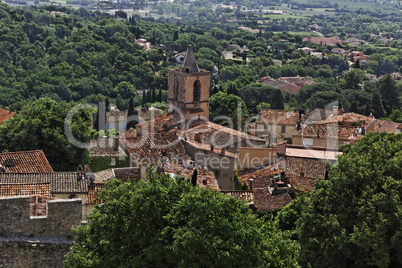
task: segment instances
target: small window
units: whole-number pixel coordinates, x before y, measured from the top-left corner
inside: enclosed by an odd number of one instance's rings
[[[197,80],[194,82],[193,89],[193,98],[194,102],[196,102],[200,101],[201,91],[201,84],[199,80]]]
[[[277,143],[277,138],[273,138],[273,143]]]
[[[173,90],[174,94],[174,100],[178,100],[179,90],[179,83],[177,79],[175,79],[174,82],[174,86]]]
[[[190,69],[189,68],[185,68],[185,72],[188,73],[190,72]]]
[[[268,124],[264,124],[264,129],[265,131],[269,131],[269,125]]]
[[[286,126],[281,126],[281,133],[286,133]]]

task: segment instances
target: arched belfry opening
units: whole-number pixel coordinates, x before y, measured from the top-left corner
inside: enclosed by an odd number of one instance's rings
[[[196,102],[200,101],[201,95],[201,84],[199,80],[197,80],[194,82],[193,89],[193,101]]]
[[[174,86],[173,90],[174,96],[174,100],[178,100],[179,92],[179,84],[178,79],[175,79],[174,82]]]

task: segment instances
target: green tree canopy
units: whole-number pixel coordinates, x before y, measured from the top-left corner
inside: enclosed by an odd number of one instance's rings
[[[302,248],[301,253],[303,264],[310,263],[312,267],[402,267],[402,167],[402,138],[401,134],[370,133],[358,141],[353,147],[349,145],[342,147],[344,154],[339,157],[337,165],[329,170],[329,180],[320,182],[309,198],[297,223],[297,234]]]
[[[257,218],[246,204],[230,196],[199,187],[193,187],[189,179],[175,181],[164,175],[149,175],[149,181],[123,183],[116,180],[108,183],[101,196],[105,202],[96,208],[88,219],[88,224],[75,228],[75,243],[66,257],[64,267],[269,267],[297,267],[297,244],[289,239],[289,234],[278,231],[272,222]]]
[[[232,117],[238,111],[238,107],[240,107],[241,117],[246,118],[248,117],[248,113],[247,108],[243,100],[239,97],[232,94],[227,95],[227,94],[223,92],[219,92],[210,98],[210,119],[217,122],[221,122],[222,119],[215,118],[221,116]]]
[[[14,151],[43,150],[53,169],[57,171],[62,171],[75,170],[78,165],[88,163],[89,159],[88,149],[86,149],[76,147],[67,139],[64,126],[67,113],[76,105],[72,102],[68,103],[64,102],[57,103],[57,102],[48,98],[42,98],[23,107],[23,109],[12,118],[5,121],[4,125],[0,126],[0,151]],[[73,118],[71,125],[71,129],[74,136],[77,140],[84,142],[88,141],[89,137],[89,128],[91,120],[91,110],[80,110]]]

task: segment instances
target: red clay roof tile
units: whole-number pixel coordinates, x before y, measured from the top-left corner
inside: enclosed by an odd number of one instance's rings
[[[53,170],[42,150],[37,150],[33,151],[24,151],[16,152],[0,153],[0,163],[5,169],[5,173],[49,173],[53,172]]]

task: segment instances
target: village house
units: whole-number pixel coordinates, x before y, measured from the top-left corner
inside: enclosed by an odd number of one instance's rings
[[[338,106],[333,106],[333,115],[323,121],[311,122],[313,123],[297,125],[292,134],[292,144],[296,145],[320,147],[331,149],[339,149],[340,146],[344,144],[354,144],[356,140],[360,138],[370,131],[374,131],[375,118],[361,115],[354,113],[347,113],[343,114],[338,108]]]
[[[281,89],[282,93],[287,91],[292,95],[294,95],[298,93],[300,89],[301,89],[306,85],[312,85],[317,83],[310,77],[302,77],[298,76],[296,77],[281,77],[277,79],[275,79],[268,77],[264,77],[257,81],[257,82],[265,84],[265,85]]]
[[[50,184],[50,193],[52,198],[59,199],[80,199],[82,204],[82,215],[86,215],[86,209],[85,205],[87,200],[88,190],[91,186],[90,177],[80,177],[74,172],[55,172],[51,173],[34,173],[20,174],[4,173],[0,174],[0,184],[12,185],[15,184]]]
[[[182,63],[185,57],[186,52],[184,50],[183,52],[176,54],[171,58],[176,61],[178,63]]]
[[[10,111],[0,108],[0,125],[2,125],[6,119],[7,120],[8,118],[12,118],[16,113],[17,112]]]
[[[356,62],[358,59],[360,63],[364,63],[368,62],[368,61],[370,57],[361,52],[357,51],[353,51],[346,55],[349,61],[354,62]]]
[[[332,48],[331,51],[332,53],[337,54],[344,54],[346,52],[345,49],[336,47],[337,48]]]
[[[250,132],[256,136],[267,140],[269,145],[279,143],[291,138],[294,130],[299,119],[299,114],[294,111],[277,110],[269,109],[260,109],[258,117],[254,123],[250,125]]]
[[[318,44],[328,46],[336,46],[338,45],[342,46],[342,40],[341,40],[337,37],[328,37],[330,38],[325,37],[309,36],[305,36],[307,37],[303,37],[302,42]]]

